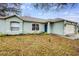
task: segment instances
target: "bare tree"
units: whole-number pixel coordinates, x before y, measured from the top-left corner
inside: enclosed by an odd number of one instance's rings
[[[76,3],[32,3],[32,6],[37,9],[42,9],[46,11],[51,10],[49,9],[56,6],[56,9],[54,10],[62,9],[68,5],[70,5],[71,9],[75,4]]]
[[[20,9],[21,5],[20,3],[0,3],[0,16],[5,16],[15,14],[20,15],[21,11],[21,7]]]
[[[5,11],[7,11],[7,4],[3,3],[0,3],[0,16],[5,16]]]

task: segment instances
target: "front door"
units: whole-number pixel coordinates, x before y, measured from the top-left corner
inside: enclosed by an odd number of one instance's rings
[[[45,24],[45,32],[47,32],[47,24]]]

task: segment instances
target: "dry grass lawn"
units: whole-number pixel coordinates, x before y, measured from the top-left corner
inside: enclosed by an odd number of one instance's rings
[[[55,35],[44,35],[40,34],[42,35],[26,35],[12,36],[6,36],[0,37],[0,55],[3,56],[75,56],[73,55],[78,56],[79,56],[79,40],[72,40],[60,37],[61,36]]]

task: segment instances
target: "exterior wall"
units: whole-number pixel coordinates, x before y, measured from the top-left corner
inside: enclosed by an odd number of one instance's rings
[[[38,33],[45,32],[45,24],[41,23],[31,22],[22,22],[24,21],[16,17],[12,17],[5,20],[1,20],[0,18],[0,33],[7,34],[23,34],[34,33]],[[51,23],[50,21],[49,26],[51,26],[46,29],[48,30],[48,28],[50,28],[50,33],[58,34],[61,35],[65,35],[66,34],[65,30],[66,32],[65,25],[66,24],[66,25],[70,23],[72,25],[76,27],[74,27],[75,31],[74,33],[76,33],[78,30],[76,26],[78,25],[73,25],[71,22],[67,23],[63,22],[65,21],[60,21],[62,22],[57,22]],[[20,27],[19,31],[11,31],[11,29],[10,24],[11,26],[10,22],[12,21],[15,21],[20,23]],[[32,24],[39,24],[39,30],[37,31],[33,31],[32,28]],[[69,28],[71,28],[70,26]],[[71,31],[70,29],[69,31]]]
[[[22,27],[23,21],[20,19],[16,17],[13,17],[6,19],[6,26],[5,24],[6,28],[6,34],[21,34],[22,32]],[[11,21],[15,21],[20,23],[20,27],[19,31],[11,31],[10,24]]]
[[[78,34],[78,33],[79,28],[77,24],[76,26],[76,34]]]
[[[1,20],[0,18],[0,32],[1,34],[5,34],[6,32],[6,27],[5,20]]]
[[[24,34],[33,33],[39,33],[44,32],[44,26],[45,24],[40,23],[36,23],[37,24],[39,24],[39,30],[37,31],[33,31],[32,28],[32,24],[35,24],[35,23],[29,22],[24,22],[24,23],[23,27],[24,25],[23,32]]]
[[[52,24],[51,25],[51,32],[55,34],[64,35],[64,22],[63,21],[61,22],[56,22]]]

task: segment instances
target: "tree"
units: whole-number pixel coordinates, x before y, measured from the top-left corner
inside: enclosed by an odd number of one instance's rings
[[[7,9],[7,4],[1,3],[0,4],[0,16],[5,16],[5,12]]]
[[[70,5],[71,9],[75,4],[76,3],[35,3],[31,5],[33,6],[33,7],[37,9],[42,9],[46,11],[47,11],[51,9],[49,8],[56,7],[55,10],[62,9],[68,5]]]
[[[21,5],[20,3],[0,3],[0,16],[6,16],[14,14],[20,15],[21,11],[21,7],[20,9]]]

